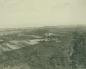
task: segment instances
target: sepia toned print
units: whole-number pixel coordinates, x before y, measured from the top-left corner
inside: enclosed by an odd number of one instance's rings
[[[86,69],[86,23],[86,1],[84,0],[1,0],[0,3],[0,69]]]

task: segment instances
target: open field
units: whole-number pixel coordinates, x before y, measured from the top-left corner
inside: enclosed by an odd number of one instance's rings
[[[10,30],[0,31],[0,69],[86,69],[86,37],[86,28],[84,27],[64,27],[60,28],[56,27],[43,27],[39,28],[35,28],[27,29],[29,28],[23,29],[14,29]]]

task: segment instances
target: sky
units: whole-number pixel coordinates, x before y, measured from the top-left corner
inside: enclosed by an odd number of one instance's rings
[[[15,28],[22,27],[31,27],[46,26],[64,25],[77,25],[79,24],[86,25],[86,0],[0,0],[0,28],[10,28],[17,27]]]

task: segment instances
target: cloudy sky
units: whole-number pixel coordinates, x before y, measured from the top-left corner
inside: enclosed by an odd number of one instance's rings
[[[49,26],[56,25],[72,25],[85,24],[86,22],[86,0],[0,0],[0,28],[16,27],[27,27],[31,26],[29,27],[34,26],[47,26],[51,25]]]

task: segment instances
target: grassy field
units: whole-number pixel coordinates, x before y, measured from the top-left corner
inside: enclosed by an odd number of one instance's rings
[[[0,69],[86,69],[86,37],[86,28],[79,27],[79,28],[74,27],[70,28],[68,27],[64,28],[52,27],[41,27],[43,28],[29,29],[17,29],[15,33],[14,31],[13,33],[14,29],[10,31],[8,29],[7,34],[5,30],[2,35],[2,31],[1,33],[0,38]]]

